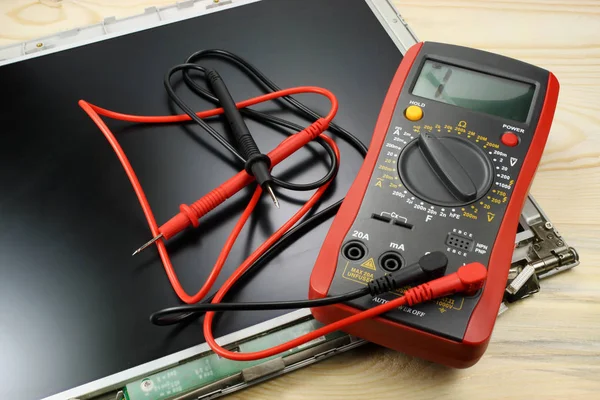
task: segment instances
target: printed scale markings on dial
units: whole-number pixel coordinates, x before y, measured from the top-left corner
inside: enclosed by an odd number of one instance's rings
[[[460,208],[458,212],[455,207],[448,211],[443,207],[437,207],[422,201],[415,201],[415,197],[402,187],[401,183],[389,182],[388,186],[393,189],[392,195],[403,199],[416,210],[423,212],[425,216],[425,222],[432,221],[434,217],[459,219],[464,219],[477,221],[479,217],[479,211],[483,208],[482,219],[490,224],[495,218],[494,206],[506,203],[508,199],[507,191],[512,189],[514,182],[509,171],[519,160],[515,157],[508,157],[507,153],[499,150],[499,144],[489,141],[487,136],[479,135],[476,131],[469,129],[467,121],[461,120],[454,125],[446,124],[413,124],[412,129],[414,135],[407,131],[403,132],[402,126],[394,126],[392,130],[386,145],[392,151],[387,151],[380,169],[384,171],[381,177],[377,178],[376,186],[383,188],[385,180],[395,181],[399,179],[398,176],[391,176],[396,171],[388,166],[398,163],[398,159],[408,144],[414,140],[417,135],[442,133],[442,127],[449,134],[455,133],[480,146],[483,150],[494,149],[487,152],[492,165],[493,181],[493,187],[478,202]],[[447,252],[458,256],[467,257],[468,252],[456,248],[446,247]],[[488,245],[478,242],[473,250],[484,256],[488,250]],[[392,218],[394,213],[381,212],[381,216],[388,215]],[[452,231],[462,233],[461,229],[456,228]]]
[[[449,134],[453,132],[459,135],[466,132],[467,139],[475,139],[475,143],[485,142],[483,149],[493,148],[494,150],[487,152],[494,165],[495,177],[494,185],[506,190],[510,190],[514,184],[514,180],[509,174],[509,167],[504,161],[509,158],[510,167],[514,167],[519,160],[515,157],[510,157],[504,152],[497,150],[500,146],[496,143],[490,142],[486,136],[478,135],[474,130],[467,130],[467,121],[460,121],[454,126],[445,123],[444,127]],[[485,210],[490,210],[494,204],[499,204],[506,203],[508,199],[507,194],[504,190],[492,190],[490,195],[478,203]],[[487,222],[492,222],[495,216],[494,212],[486,212]],[[496,193],[501,198],[493,197]],[[485,202],[489,199],[490,203]],[[472,214],[470,217],[474,219]]]
[[[415,201],[415,197],[409,195],[407,190],[393,191],[393,195],[402,198],[406,198],[406,203],[410,205],[415,209],[426,213],[425,222],[429,222],[436,216],[443,218],[452,218],[458,220],[462,217],[467,219],[478,220],[479,206],[484,210],[485,219],[488,222],[492,222],[496,215],[493,211],[492,206],[506,203],[508,198],[507,192],[503,190],[491,189],[486,196],[474,204],[470,204],[465,207],[447,209],[428,204],[423,201]],[[509,167],[505,161],[508,157],[507,153],[497,150],[499,145],[488,140],[486,136],[478,135],[476,131],[467,129],[467,121],[459,120],[455,126],[444,123],[443,128],[448,133],[455,133],[475,143],[484,143],[482,149],[494,148],[488,154],[493,165],[492,172],[495,172],[494,185],[510,190],[514,182],[509,174]],[[416,138],[408,132],[402,132],[402,126],[395,126],[391,136],[393,141],[400,144],[386,142],[388,146],[399,151],[388,151],[384,160],[384,164],[391,164],[395,162],[408,144]],[[430,124],[420,125],[414,124],[412,129],[416,136],[425,133],[441,133],[443,124]],[[446,252],[466,258],[470,251],[447,247]],[[476,242],[473,251],[484,256],[488,250],[487,244]],[[472,234],[455,227],[452,232],[472,239]],[[395,177],[391,177],[384,173],[381,179],[377,181],[376,185],[386,179],[399,179]],[[396,213],[381,212],[381,216],[399,217]],[[509,162],[511,167],[515,166],[518,159],[510,156]],[[395,188],[402,185],[389,186]],[[406,221],[406,217],[402,217]]]
[[[415,138],[409,132],[401,132],[403,127],[395,126],[392,133],[392,142],[386,142],[386,147],[385,156],[382,163],[378,167],[379,170],[383,171],[375,183],[375,186],[381,188],[387,187],[393,189],[401,189],[399,190],[394,190],[392,194],[399,197],[403,198],[409,193],[405,190],[402,190],[402,185],[399,181],[396,170],[397,159],[404,145]]]
[[[491,190],[490,194],[480,201],[479,204],[486,212],[485,214],[487,222],[492,222],[496,214],[492,211],[486,211],[492,209],[492,206],[506,203],[508,199],[507,190],[511,190],[514,185],[514,180],[510,173],[510,169],[518,163],[518,158],[514,157],[510,157],[503,151],[497,150],[500,146],[496,143],[490,142],[486,136],[478,135],[474,130],[467,130],[467,121],[460,121],[454,126],[448,124],[444,124],[444,129],[449,133],[455,133],[459,135],[466,133],[467,139],[475,139],[475,143],[485,142],[483,149],[493,148],[494,150],[487,152],[494,166],[495,174],[494,186],[501,188],[503,190],[497,189]],[[463,216],[472,219],[476,220],[478,216],[469,209],[460,211],[464,212]],[[441,132],[441,124],[435,125],[437,131]],[[426,130],[430,130],[428,125],[426,125]],[[505,162],[507,159],[510,166]],[[419,130],[418,125],[415,129]],[[475,211],[474,206],[471,210]]]
[[[445,124],[444,127],[447,131],[449,133],[453,132],[459,135],[466,132],[466,137],[469,139],[475,138],[475,143],[485,142],[483,149],[493,148],[495,150],[487,152],[495,165],[496,175],[497,181],[494,182],[494,185],[502,187],[504,189],[510,190],[514,184],[514,179],[508,174],[509,168],[504,161],[508,159],[510,167],[514,167],[518,162],[518,158],[514,157],[509,157],[506,153],[499,150],[500,146],[499,144],[489,141],[486,136],[479,135],[474,131],[470,130],[466,131],[467,125],[467,121],[459,121],[455,127]],[[502,202],[506,202],[505,198]]]
[[[488,223],[493,221],[496,215],[491,206],[505,204],[508,198],[506,191],[502,190],[491,189],[489,194],[476,203],[460,208],[459,213],[455,207],[447,211],[446,208],[429,205],[422,201],[415,202],[415,196],[408,197],[408,190],[395,191],[391,194],[406,199],[406,203],[413,206],[415,210],[425,212],[425,222],[429,222],[436,216],[443,218],[452,218],[460,221],[461,217],[477,221],[480,207],[484,210],[483,217]],[[493,150],[488,153],[496,171],[494,184],[509,191],[514,183],[509,174],[509,168],[504,161],[508,158],[507,154],[499,150]],[[467,139],[474,140],[474,144],[484,142],[483,149],[500,147],[498,145],[489,141],[487,137],[479,135],[473,130],[467,129],[467,121],[462,120],[457,122],[455,126],[444,124],[443,126],[447,133],[465,134]],[[407,132],[402,132],[402,126],[395,126],[392,131],[392,141],[400,143],[400,146],[390,143],[395,149],[399,147],[398,152],[388,151],[384,160],[384,164],[392,164],[397,159],[408,143],[416,137]],[[434,132],[440,133],[442,129],[442,124],[424,125],[422,130],[427,133]],[[483,256],[487,253],[488,245],[478,242],[473,250]],[[467,258],[468,251],[447,247],[446,252]],[[399,179],[396,177],[392,177],[384,173],[381,179],[377,181],[376,185],[380,184],[385,179]],[[417,135],[421,135],[421,125],[414,124],[412,130]],[[518,160],[514,157],[510,157],[511,168]],[[462,234],[463,230],[455,228],[453,232]],[[395,188],[403,185],[391,184],[390,187]],[[381,216],[391,213],[382,212]]]
[[[451,213],[446,213],[445,209],[440,209],[433,205],[427,206],[424,202],[414,203],[414,197],[408,197],[408,190],[393,190],[392,195],[406,199],[407,204],[413,205],[415,209],[426,213],[425,219],[428,223],[435,216],[458,219],[462,217],[474,220],[478,219],[479,206],[486,210],[484,219],[488,222],[492,222],[496,214],[490,210],[494,204],[501,204],[507,202],[506,191],[497,191],[504,194],[501,198],[491,197],[497,193],[494,189],[491,194],[478,203],[465,208],[461,207],[460,212],[463,214],[457,214],[454,209]],[[403,128],[395,125],[392,131],[391,140],[395,143],[386,142],[386,147],[392,150],[386,151],[384,162],[379,168],[392,173],[387,165],[394,163],[407,144],[414,140],[415,136],[408,132],[402,132]],[[422,129],[426,132],[441,132],[443,127],[448,133],[465,134],[467,139],[474,139],[475,143],[485,142],[483,149],[491,148],[499,148],[498,144],[490,142],[487,137],[478,134],[473,130],[468,130],[466,121],[462,120],[457,122],[455,126],[448,124],[425,124]],[[494,166],[498,172],[494,184],[506,190],[510,190],[515,181],[507,174],[508,167],[504,164]],[[491,160],[494,164],[503,163],[507,156],[503,151],[496,150],[487,152],[492,156],[497,156]],[[384,172],[381,177],[377,179],[375,186],[383,188],[386,180],[397,180],[398,177]],[[421,125],[414,124],[412,129],[416,135],[421,135]],[[390,182],[387,186],[393,189],[400,189],[403,184]],[[517,159],[511,156],[510,161],[511,166],[516,165]]]

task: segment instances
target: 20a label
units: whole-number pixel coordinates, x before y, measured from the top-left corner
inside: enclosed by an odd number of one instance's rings
[[[369,240],[369,234],[367,233],[361,232],[363,231],[354,230],[352,236],[353,237],[365,240]]]

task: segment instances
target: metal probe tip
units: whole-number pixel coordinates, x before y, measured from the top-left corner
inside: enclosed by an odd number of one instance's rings
[[[148,247],[155,242],[163,237],[163,234],[161,233],[147,242],[131,254],[134,256]]]
[[[279,209],[280,207],[277,197],[276,197],[274,192],[269,184],[265,184],[265,187],[269,194],[275,206]]]

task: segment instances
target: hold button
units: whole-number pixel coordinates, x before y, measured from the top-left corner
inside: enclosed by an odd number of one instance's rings
[[[412,106],[407,107],[404,114],[407,119],[411,121],[416,121],[420,120],[423,116],[423,111],[421,107],[414,105],[410,105]]]

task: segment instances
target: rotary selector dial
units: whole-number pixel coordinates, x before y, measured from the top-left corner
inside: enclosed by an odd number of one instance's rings
[[[398,159],[398,170],[400,178],[407,189],[415,196],[429,203],[441,206],[462,206],[475,202],[487,193],[493,183],[493,167],[488,157],[478,146],[467,140],[457,137],[438,137],[431,133],[425,132],[416,139],[407,144]]]

